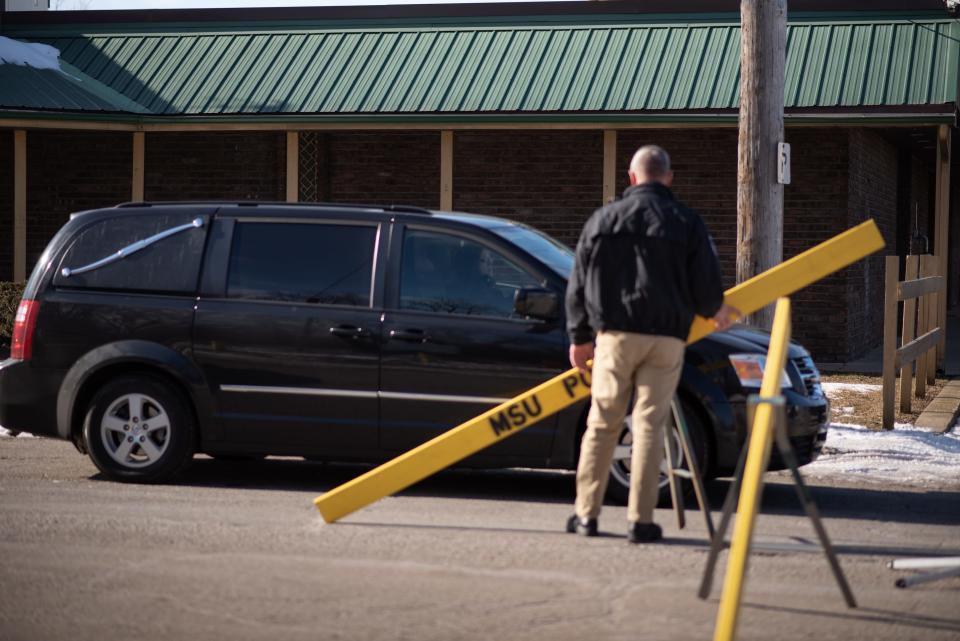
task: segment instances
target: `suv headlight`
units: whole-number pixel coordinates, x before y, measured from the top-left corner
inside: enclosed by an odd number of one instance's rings
[[[760,388],[766,363],[766,354],[730,354],[729,359],[741,383],[744,388]],[[781,371],[781,388],[789,389],[793,386],[789,376],[785,369]]]

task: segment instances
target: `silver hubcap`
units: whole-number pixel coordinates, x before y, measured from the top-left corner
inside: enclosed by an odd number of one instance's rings
[[[107,452],[113,460],[128,468],[141,468],[154,463],[162,457],[168,447],[170,431],[169,419],[165,410],[154,398],[141,394],[128,394],[118,398],[110,404],[101,421],[100,431],[102,440]]]
[[[632,422],[631,417],[627,416],[624,421],[624,428],[614,452],[613,463],[611,469],[611,474],[616,481],[625,487],[629,487],[630,482],[632,447]],[[674,443],[675,458],[674,463],[675,468],[682,467],[684,462],[679,435],[671,423],[666,426]],[[666,457],[668,453],[665,448],[664,459],[661,464],[659,480],[659,487],[663,488],[668,484],[667,473],[668,468]]]

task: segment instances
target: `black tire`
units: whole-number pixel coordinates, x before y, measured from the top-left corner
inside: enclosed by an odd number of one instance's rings
[[[196,439],[196,427],[193,415],[181,394],[162,380],[149,376],[130,376],[112,380],[96,392],[88,407],[83,426],[83,435],[90,458],[103,474],[113,480],[125,482],[156,483],[169,480],[182,470],[193,457]],[[150,426],[150,420],[158,421]]]
[[[709,476],[709,440],[699,414],[688,401],[682,400],[681,405],[701,476],[705,481]],[[608,484],[607,495],[614,503],[627,504],[629,496],[629,455],[625,460],[615,455]],[[658,507],[672,507],[669,484],[665,473],[661,472]],[[675,466],[688,468],[686,460],[683,456],[678,434],[671,414],[666,427],[674,437],[678,456]],[[686,506],[696,506],[693,486],[690,481],[683,480],[682,485]],[[619,439],[620,446],[629,445],[631,436],[627,422]],[[630,420],[629,414],[626,421]]]

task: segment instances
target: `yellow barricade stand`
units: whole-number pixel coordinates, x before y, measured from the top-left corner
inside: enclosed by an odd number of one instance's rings
[[[573,368],[358,477],[317,497],[314,502],[324,520],[332,523],[371,503],[401,490],[589,396],[590,376]],[[869,220],[727,291],[724,300],[745,314],[749,314],[826,276],[882,248],[884,241],[874,221]],[[713,322],[697,317],[691,328],[688,343],[698,340],[713,331]]]
[[[737,517],[714,637],[715,641],[732,641],[735,634],[746,569],[746,564],[756,515],[762,492],[762,476],[768,465],[773,441],[775,407],[772,403],[762,402],[757,407],[748,446],[748,451],[737,512]],[[781,298],[777,304],[770,344],[762,381],[760,394],[762,399],[772,399],[780,394],[780,376],[785,366],[791,331],[789,298]]]
[[[711,548],[699,596],[707,598],[714,568],[732,512],[734,497],[739,488],[736,525],[730,547],[730,552],[713,641],[734,641],[754,526],[762,495],[763,473],[767,470],[774,441],[792,476],[799,499],[816,532],[832,571],[848,607],[856,607],[856,601],[840,566],[813,499],[799,471],[799,465],[786,433],[785,416],[785,402],[780,389],[780,378],[786,362],[791,333],[790,300],[782,297],[778,302],[759,397],[750,397],[751,404],[755,407],[749,441],[740,462],[724,507],[720,525],[716,535],[711,541]]]

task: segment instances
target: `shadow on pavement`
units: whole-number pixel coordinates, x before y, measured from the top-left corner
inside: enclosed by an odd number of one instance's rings
[[[374,468],[369,465],[331,464],[283,458],[269,458],[264,460],[226,461],[199,457],[176,479],[175,484],[211,487],[315,492],[320,495]],[[492,470],[455,469],[441,472],[403,491],[400,495],[561,503],[572,503],[574,488],[572,473],[562,471],[514,469]]]
[[[932,490],[923,491],[885,490],[878,488],[859,488],[818,486],[811,486],[811,493],[822,517],[924,524],[960,525],[960,492]],[[777,515],[805,515],[792,483],[766,483],[763,492],[762,513]],[[722,505],[722,495],[718,504],[711,499],[713,506]]]
[[[198,457],[177,480],[176,484],[205,487],[315,492],[319,495],[372,469],[369,465],[330,464],[306,461],[296,458],[273,458],[244,461],[228,461]],[[934,490],[885,490],[881,488],[857,488],[814,485],[811,490],[822,517],[925,524],[960,525],[960,493]],[[490,470],[459,469],[441,472],[403,491],[401,495],[556,503],[572,503],[574,496],[574,475],[567,471],[514,469]],[[764,485],[761,514],[805,516],[792,483],[777,480]],[[723,479],[707,483],[708,500],[713,510],[720,510],[730,484]],[[686,501],[688,509],[695,508],[696,502],[691,498]]]
[[[743,607],[752,609],[801,615],[888,624],[920,629],[960,632],[960,618],[944,618],[919,615],[913,613],[862,607],[841,612],[768,605],[745,602]]]
[[[450,532],[484,532],[518,534],[550,534],[572,536],[559,525],[552,529],[536,528],[510,528],[479,526],[475,524],[465,526],[445,524],[405,523],[387,523],[350,520],[338,522],[335,527],[379,528],[445,531]],[[855,544],[839,544],[833,543],[836,554],[843,556],[926,557],[951,557],[960,555],[960,549],[939,547],[935,548],[924,547],[863,545]],[[816,539],[796,539],[791,543],[774,543],[760,539],[752,541],[752,550],[759,553],[791,553],[823,555],[823,551]],[[648,545],[692,548],[707,552],[710,547],[710,542],[705,535],[686,537],[667,534],[662,540]],[[617,533],[601,529],[597,538],[608,538],[626,540],[626,534]],[[727,532],[725,549],[729,547],[731,533]]]

